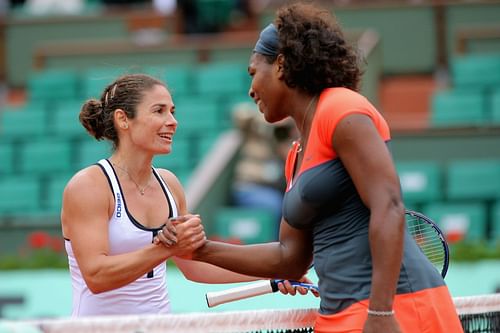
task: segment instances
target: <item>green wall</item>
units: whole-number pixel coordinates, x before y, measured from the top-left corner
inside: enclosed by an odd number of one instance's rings
[[[438,56],[437,29],[434,6],[424,4],[409,4],[399,5],[379,3],[354,6],[340,5],[332,9],[345,30],[360,30],[373,29],[380,35],[383,61],[383,74],[420,73],[429,73],[434,71]],[[132,36],[126,24],[130,17],[124,14],[105,15],[98,11],[93,11],[80,16],[64,17],[9,17],[6,22],[5,30],[6,56],[6,73],[9,84],[16,86],[24,86],[28,73],[32,70],[34,52],[37,47],[47,42],[90,41],[113,41],[130,39]],[[469,27],[498,26],[500,14],[500,1],[470,3],[458,4],[451,2],[444,7],[444,26],[447,55],[453,56],[455,47],[455,34],[458,29]],[[76,56],[69,60],[62,57],[55,57],[47,62],[48,66],[70,66],[75,63],[79,66],[116,64],[120,65],[143,63],[137,53],[130,59],[126,53],[122,55],[118,51],[105,56],[101,59],[97,56],[92,57]],[[160,49],[158,54],[145,52],[145,60],[157,63],[161,61],[168,62],[184,62],[193,60],[192,55],[187,52],[177,51],[175,56],[165,50]],[[214,60],[224,59],[231,53],[231,60],[241,57],[247,57],[247,50],[238,49],[211,53]],[[500,51],[500,42],[485,42],[471,41],[474,50]],[[273,16],[273,9],[269,8],[261,17],[260,21],[262,26],[269,23]]]
[[[36,47],[45,41],[82,40],[86,40],[90,38],[97,40],[103,40],[124,37],[128,34],[125,19],[119,16],[105,16],[98,13],[91,15],[72,17],[44,18],[18,18],[12,17],[7,20],[5,29],[6,49],[6,74],[9,85],[14,86],[24,86],[27,76],[34,67],[34,57]]]

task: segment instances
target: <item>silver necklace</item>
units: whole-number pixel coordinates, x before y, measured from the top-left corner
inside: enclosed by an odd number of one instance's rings
[[[142,188],[139,185],[133,178],[127,170],[114,163],[112,163],[114,166],[121,170],[125,172],[135,185],[141,195],[144,195],[147,188],[149,188],[151,182],[152,176],[150,173],[150,177],[146,185]]]
[[[311,107],[316,99],[318,95],[314,95],[311,99],[306,108],[304,114],[304,116],[301,127],[300,129],[302,133],[305,133],[304,127]],[[297,153],[300,153],[303,149],[301,141],[301,139],[299,139],[299,146],[297,150]]]

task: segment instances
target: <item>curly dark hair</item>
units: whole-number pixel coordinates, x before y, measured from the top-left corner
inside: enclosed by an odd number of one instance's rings
[[[86,130],[97,140],[107,139],[111,141],[115,150],[118,145],[119,139],[114,124],[114,120],[113,116],[116,109],[120,109],[124,110],[128,118],[132,119],[136,116],[137,106],[141,101],[145,92],[156,85],[161,85],[167,87],[164,83],[157,79],[145,74],[128,74],[120,77],[115,81],[106,87],[102,93],[100,99],[90,99],[85,102],[82,107],[79,116],[79,120]]]
[[[344,87],[358,91],[362,73],[359,64],[357,53],[346,41],[343,33],[332,12],[307,3],[295,3],[279,8],[276,13],[275,24],[278,30],[279,44],[278,54],[284,55],[284,79],[287,85],[293,88],[298,88],[312,94],[318,94],[324,89],[330,87]],[[274,62],[277,57],[267,57],[269,62]]]

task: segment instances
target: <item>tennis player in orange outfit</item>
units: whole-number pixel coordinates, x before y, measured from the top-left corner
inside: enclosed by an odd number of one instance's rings
[[[252,81],[249,93],[268,122],[273,123],[291,116],[301,135],[291,148],[286,165],[287,188],[284,198],[279,242],[241,246],[209,241],[196,251],[195,258],[242,273],[257,276],[294,279],[300,278],[312,263],[319,278],[320,306],[314,330],[318,333],[349,332],[378,333],[454,333],[463,331],[449,292],[441,276],[419,249],[405,228],[405,209],[402,199],[399,180],[390,152],[390,130],[382,116],[368,100],[357,92],[361,76],[358,57],[346,41],[340,28],[329,11],[307,4],[298,3],[278,8],[275,21],[263,30],[252,54],[248,69]]]

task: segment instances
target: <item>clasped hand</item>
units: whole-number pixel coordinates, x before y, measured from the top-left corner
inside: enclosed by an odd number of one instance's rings
[[[165,246],[174,251],[176,256],[189,259],[193,251],[204,245],[206,240],[205,232],[199,215],[187,214],[182,216],[178,216],[170,219],[167,222],[158,233],[153,242],[157,245],[163,244]]]

